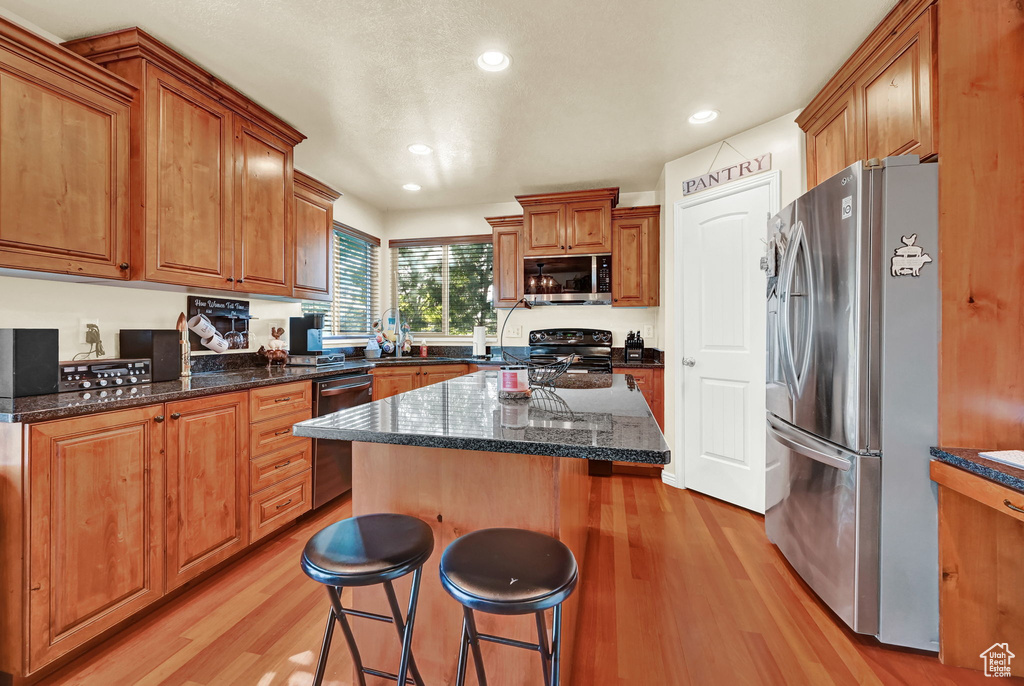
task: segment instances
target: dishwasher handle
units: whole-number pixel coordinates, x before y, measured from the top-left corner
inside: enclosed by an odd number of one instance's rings
[[[333,387],[328,390],[323,390],[319,391],[319,397],[328,397],[356,390],[361,390],[370,388],[372,384],[372,381],[365,383]]]

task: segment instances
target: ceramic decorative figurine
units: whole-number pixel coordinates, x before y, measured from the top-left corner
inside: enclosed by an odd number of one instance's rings
[[[261,346],[257,353],[258,355],[267,359],[267,365],[268,369],[272,364],[286,364],[288,356],[285,344],[280,338],[284,332],[284,328],[276,327],[272,327],[271,332],[272,338],[268,344],[268,347]]]

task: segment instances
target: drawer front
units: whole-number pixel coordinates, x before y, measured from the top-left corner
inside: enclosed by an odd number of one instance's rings
[[[292,425],[311,418],[311,410],[308,409],[251,425],[250,432],[250,456],[255,458],[277,450],[304,443],[308,444],[311,439],[293,436],[292,431]]]
[[[643,390],[653,389],[654,383],[654,375],[653,370],[642,368],[616,368],[612,371],[616,374],[632,375],[637,386]]]
[[[308,381],[299,382],[254,389],[250,391],[250,422],[258,422],[279,417],[312,407],[312,382]]]
[[[287,524],[311,509],[312,473],[308,470],[250,497],[250,544]]]
[[[938,460],[932,460],[930,466],[931,479],[939,484],[1024,523],[1024,494],[975,474]]]
[[[281,450],[250,460],[250,493],[254,494],[311,468],[312,460],[311,448],[313,443],[307,439],[305,443],[300,443]]]

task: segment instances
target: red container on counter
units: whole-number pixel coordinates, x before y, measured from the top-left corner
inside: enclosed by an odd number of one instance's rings
[[[428,346],[425,344],[421,344],[419,348],[419,353],[420,357],[424,357],[424,358],[428,356]]]

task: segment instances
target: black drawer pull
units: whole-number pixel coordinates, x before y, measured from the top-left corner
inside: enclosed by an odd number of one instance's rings
[[[288,460],[287,461],[281,464],[277,465],[275,465],[274,469],[279,469],[288,466],[291,462],[292,461]]]
[[[181,417],[180,413],[173,413],[170,415],[171,419],[176,420],[180,418]]]
[[[160,423],[164,422],[165,418],[163,415],[159,415],[153,418],[156,423]]]
[[[280,402],[290,401],[292,399],[289,395],[289,397],[278,398],[274,400],[275,403]]]
[[[275,436],[277,436],[285,434],[290,433],[291,429],[290,427],[283,430],[274,433]]]
[[[276,509],[280,509],[288,505],[292,502],[291,498],[285,502],[276,506]]]
[[[1019,513],[1024,514],[1024,509],[1018,507],[1011,503],[1008,499],[1004,499],[1004,505],[1010,509],[1014,511]]]

